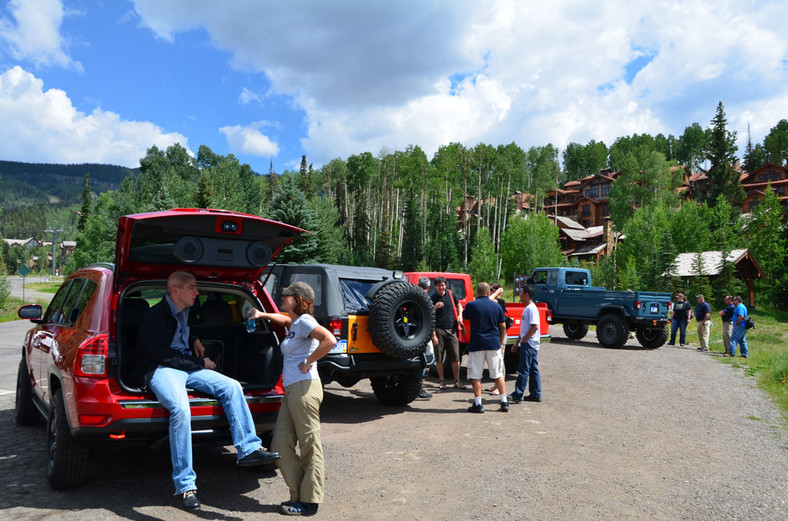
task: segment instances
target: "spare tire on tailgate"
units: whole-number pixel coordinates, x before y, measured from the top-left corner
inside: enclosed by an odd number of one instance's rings
[[[409,358],[423,353],[424,347],[431,338],[435,320],[431,301],[424,290],[413,284],[403,281],[398,281],[384,285],[368,297],[371,302],[369,309],[368,330],[373,344],[385,354],[398,358]]]

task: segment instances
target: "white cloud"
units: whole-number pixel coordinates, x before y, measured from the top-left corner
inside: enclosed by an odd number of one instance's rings
[[[44,90],[43,81],[16,65],[0,75],[0,135],[0,156],[7,160],[60,163],[108,163],[138,168],[140,158],[144,157],[148,148],[153,144],[163,149],[177,142],[188,147],[188,139],[177,133],[164,133],[160,127],[148,122],[123,121],[117,113],[96,109],[89,115],[76,110],[65,92],[57,89]]]
[[[730,115],[750,113],[769,118],[767,128],[786,116],[781,102],[788,96],[788,36],[775,21],[788,19],[788,2],[679,0],[662,2],[561,0],[539,3],[511,0],[428,3],[415,0],[395,2],[325,2],[321,0],[266,3],[253,0],[214,2],[135,0],[141,23],[160,37],[172,40],[182,31],[205,28],[214,45],[229,52],[237,69],[265,72],[273,94],[289,96],[304,110],[308,135],[301,140],[310,159],[318,165],[334,157],[417,143],[430,155],[440,145],[459,140],[470,146],[480,142],[494,144],[516,142],[525,148],[550,142],[557,146],[594,139],[611,143],[617,137],[634,133],[681,134],[693,121],[707,127],[720,100]],[[628,70],[642,56],[649,56],[640,70]],[[780,107],[775,114],[766,114],[762,107]],[[729,117],[731,124],[742,125],[740,118]]]
[[[244,104],[253,103],[257,103],[261,102],[261,97],[256,93],[246,88],[243,88],[241,93],[239,96],[239,103]]]
[[[0,19],[0,41],[5,41],[8,46],[8,51],[12,58],[19,60],[28,60],[36,65],[45,66],[55,66],[74,69],[82,71],[82,64],[71,60],[64,50],[65,42],[60,33],[60,28],[64,15],[62,3],[58,0],[10,0],[8,8],[15,18],[16,23],[4,18]]]
[[[270,157],[277,156],[279,152],[279,146],[268,137],[259,131],[256,125],[250,126],[226,126],[219,129],[224,135],[231,150],[235,153],[264,157]]]

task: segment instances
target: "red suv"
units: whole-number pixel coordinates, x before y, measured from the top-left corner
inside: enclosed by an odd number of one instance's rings
[[[282,359],[279,347],[282,331],[273,331],[268,321],[246,322],[246,311],[254,306],[269,312],[277,308],[258,280],[263,269],[280,250],[304,230],[255,216],[218,210],[178,209],[169,211],[126,216],[119,218],[115,264],[96,264],[76,271],[65,280],[42,316],[42,306],[30,305],[20,308],[19,316],[36,324],[26,335],[18,372],[15,421],[22,426],[38,423],[43,415],[47,422],[47,478],[54,489],[77,487],[86,479],[90,448],[100,443],[156,443],[168,436],[168,414],[150,390],[141,387],[136,364],[141,352],[139,333],[146,310],[164,297],[167,275],[179,269],[195,274],[200,294],[190,312],[191,329],[205,344],[207,356],[216,362],[218,371],[241,382],[258,432],[264,434],[272,429],[283,393],[281,381]],[[230,430],[222,409],[214,398],[190,391],[193,435],[225,443]]]

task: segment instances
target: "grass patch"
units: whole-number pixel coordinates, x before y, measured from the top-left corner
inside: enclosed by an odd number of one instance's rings
[[[26,302],[19,298],[9,296],[6,300],[4,306],[0,310],[0,322],[7,322],[17,320],[19,319],[17,312],[19,308],[25,304],[30,302]],[[42,305],[45,310],[48,305],[49,301],[42,299],[37,299],[35,303]]]
[[[62,281],[58,281],[56,282],[51,282],[29,283],[25,285],[25,289],[33,290],[39,292],[50,293],[55,294],[62,284]]]

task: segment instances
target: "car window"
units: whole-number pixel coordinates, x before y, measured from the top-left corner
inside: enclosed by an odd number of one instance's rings
[[[547,275],[548,273],[545,269],[540,271],[535,271],[531,277],[532,281],[532,284],[547,284]]]
[[[85,279],[79,294],[75,294],[75,298],[71,307],[67,309],[68,322],[73,325],[78,320],[94,293],[97,287],[97,283],[91,280]]]
[[[78,305],[86,279],[74,279],[65,301],[62,307],[62,319],[61,324],[70,325],[74,323],[78,317],[79,311]]]
[[[304,282],[310,286],[315,292],[315,298],[314,305],[317,307],[322,305],[321,291],[322,285],[322,275],[318,273],[295,273],[291,275],[288,285],[297,282]],[[280,286],[279,292],[281,295],[281,290],[285,288]]]
[[[44,322],[47,323],[59,324],[63,322],[65,318],[62,312],[63,305],[66,300],[69,291],[73,285],[74,279],[65,282],[56,293],[47,309],[46,313],[44,317]]]
[[[576,285],[583,286],[587,285],[586,277],[586,273],[582,272],[568,271],[566,274],[566,285]]]
[[[343,298],[349,314],[357,314],[361,312],[368,312],[370,303],[365,296],[369,289],[376,283],[368,281],[362,281],[347,279],[340,279],[340,286],[342,290]]]

